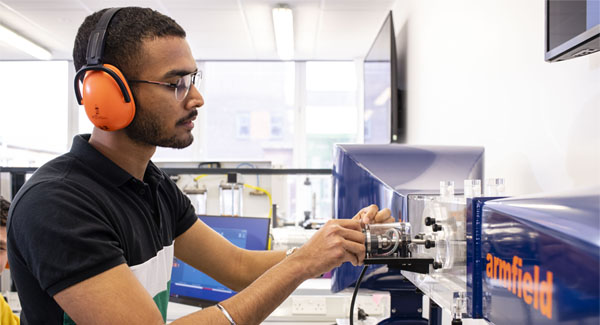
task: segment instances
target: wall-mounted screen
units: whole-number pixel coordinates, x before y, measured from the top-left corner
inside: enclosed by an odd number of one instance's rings
[[[550,62],[566,60],[582,56],[600,51],[600,0],[546,0],[546,21],[545,60]]]
[[[364,60],[364,143],[375,144],[383,144],[393,142],[402,143],[406,140],[404,99],[402,97],[402,92],[399,88],[398,61],[395,37],[395,30],[391,11],[385,20]]]

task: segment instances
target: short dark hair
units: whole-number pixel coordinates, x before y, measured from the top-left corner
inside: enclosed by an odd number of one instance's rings
[[[103,58],[103,62],[116,66],[129,78],[134,78],[139,71],[139,55],[143,41],[160,37],[172,36],[185,38],[186,34],[182,27],[169,17],[149,8],[131,7],[126,7],[119,10],[112,19],[106,34],[106,40]],[[86,64],[86,54],[89,36],[95,28],[98,21],[102,15],[108,8],[106,8],[87,16],[78,31],[73,48],[73,57],[75,69],[78,70]]]
[[[5,197],[0,196],[0,226],[2,227],[6,227],[7,223],[8,212],[10,207],[10,202],[5,199],[3,198]]]

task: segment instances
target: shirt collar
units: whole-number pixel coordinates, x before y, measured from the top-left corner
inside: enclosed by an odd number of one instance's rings
[[[110,182],[112,184],[117,187],[122,185],[131,179],[135,179],[132,175],[120,167],[89,144],[90,134],[81,134],[74,137],[70,153],[90,168],[95,171]],[[149,162],[144,177],[145,182],[155,182],[157,183],[164,178],[162,171],[150,161]]]

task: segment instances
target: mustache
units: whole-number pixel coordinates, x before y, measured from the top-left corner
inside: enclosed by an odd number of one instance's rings
[[[190,114],[184,118],[180,119],[177,123],[178,124],[182,124],[189,120],[193,119],[194,118],[198,115],[198,111],[197,110],[193,110],[195,111],[190,112]]]

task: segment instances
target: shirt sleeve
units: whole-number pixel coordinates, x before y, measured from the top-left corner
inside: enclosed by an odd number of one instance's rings
[[[91,191],[81,188],[76,185],[62,182],[42,183],[32,186],[17,202],[13,202],[9,234],[10,249],[15,251],[24,264],[38,281],[41,288],[51,296],[73,285],[121,264],[126,263],[118,236],[107,218],[102,212],[102,207]]]
[[[166,186],[171,193],[174,193],[174,206],[172,207],[173,211],[176,211],[173,222],[174,230],[174,238],[176,238],[189,229],[198,219],[194,208],[190,200],[168,176],[163,172],[166,178],[167,182]]]

